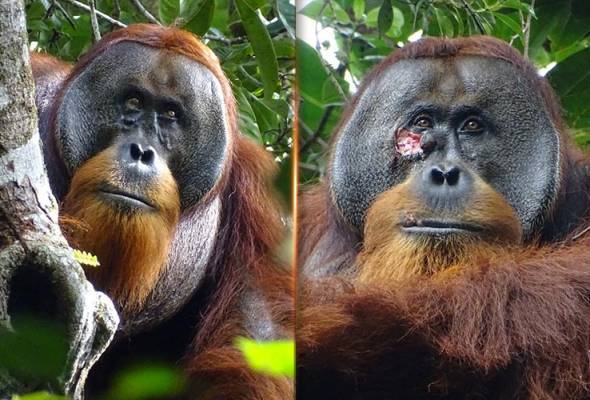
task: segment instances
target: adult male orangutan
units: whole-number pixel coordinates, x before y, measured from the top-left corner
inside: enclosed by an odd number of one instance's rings
[[[297,392],[300,399],[581,399],[590,397],[590,235],[588,229],[590,161],[577,150],[568,136],[555,95],[546,80],[515,50],[500,40],[483,36],[453,39],[427,38],[398,49],[369,74],[348,107],[335,133],[326,181],[306,192],[300,201],[299,256],[302,276],[297,339]]]
[[[102,265],[86,270],[89,279],[112,298],[122,317],[121,329],[110,349],[91,373],[88,395],[92,398],[97,389],[104,389],[115,370],[137,359],[182,362],[193,385],[188,392],[190,398],[281,399],[292,397],[292,386],[286,378],[267,377],[251,371],[232,342],[240,335],[262,340],[288,336],[291,304],[289,273],[274,255],[284,231],[279,208],[271,192],[274,161],[264,150],[238,132],[236,107],[230,86],[214,53],[193,35],[177,29],[139,24],[108,34],[73,66],[43,55],[33,56],[41,134],[51,187],[59,201],[62,226],[72,246],[95,254]]]

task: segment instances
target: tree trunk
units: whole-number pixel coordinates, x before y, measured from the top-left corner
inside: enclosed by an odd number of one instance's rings
[[[44,389],[71,396],[75,399],[82,398],[83,385],[89,370],[113,338],[119,319],[111,301],[102,293],[95,291],[84,275],[82,268],[73,258],[72,253],[59,228],[57,203],[51,192],[43,162],[34,98],[34,86],[31,73],[25,23],[24,5],[22,1],[0,0],[0,399],[12,394]],[[18,323],[23,315],[51,322],[63,328],[65,345],[63,362],[52,378],[35,376],[36,365],[23,365],[17,347],[10,349],[10,343],[21,343],[24,326]],[[47,331],[36,331],[31,340],[48,336]],[[11,351],[18,354],[6,354]]]

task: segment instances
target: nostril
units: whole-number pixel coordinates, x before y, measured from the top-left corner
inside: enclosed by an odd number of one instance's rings
[[[432,183],[439,186],[444,184],[445,182],[445,174],[442,170],[437,167],[433,167],[430,172],[430,178]]]
[[[126,118],[125,116],[122,120],[123,124],[128,127],[132,127],[132,126],[136,125],[136,120],[131,118]]]
[[[153,163],[155,157],[155,153],[153,149],[151,148],[147,148],[143,153],[141,157],[141,161],[146,164],[150,164]]]
[[[130,154],[132,158],[132,159],[136,161],[141,159],[143,154],[143,153],[142,149],[140,145],[135,143],[131,143],[130,148]]]
[[[454,186],[458,183],[460,175],[460,169],[456,167],[451,167],[445,174],[446,180],[449,186]]]

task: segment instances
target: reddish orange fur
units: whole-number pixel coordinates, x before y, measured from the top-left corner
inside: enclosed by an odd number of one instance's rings
[[[433,277],[417,276],[393,283],[385,290],[362,286],[357,287],[343,282],[321,284],[306,282],[300,309],[297,334],[298,368],[304,382],[314,376],[325,376],[325,388],[335,388],[345,393],[366,390],[366,399],[383,398],[389,393],[398,393],[402,398],[410,392],[415,399],[445,396],[499,398],[502,387],[515,384],[502,375],[515,368],[519,371],[515,389],[521,399],[580,399],[590,395],[590,364],[586,355],[590,345],[590,320],[586,317],[590,311],[590,264],[588,253],[579,249],[590,247],[590,239],[585,238],[574,247],[500,250],[493,256],[463,265],[460,273],[441,273]],[[408,374],[405,381],[395,380],[401,370]]]
[[[113,32],[105,37],[74,66],[49,110],[48,125],[55,129],[57,112],[67,86],[97,57],[111,46],[124,41],[131,41],[189,57],[207,67],[218,78],[223,93],[229,126],[228,153],[220,180],[203,200],[203,204],[218,195],[222,204],[220,228],[216,238],[216,244],[207,267],[205,282],[206,292],[204,308],[193,343],[185,357],[184,362],[193,382],[206,382],[212,397],[227,399],[288,399],[293,397],[292,383],[289,379],[253,373],[233,345],[236,335],[249,336],[239,304],[247,293],[257,293],[264,299],[270,316],[276,326],[279,334],[290,337],[293,303],[291,279],[287,266],[272,255],[283,241],[285,229],[272,187],[276,166],[270,154],[252,141],[239,133],[236,107],[230,84],[223,72],[215,54],[192,34],[177,29],[145,24],[137,24]],[[51,166],[64,176],[68,173],[59,157],[55,157]],[[56,155],[60,150],[50,134],[46,144]],[[143,287],[145,279],[135,279],[139,292],[146,292],[149,286]],[[89,241],[93,243],[101,233],[97,231]],[[78,171],[72,182],[80,179]]]
[[[88,251],[98,257],[100,267],[86,267],[86,274],[90,280],[118,301],[126,311],[138,310],[154,287],[165,265],[168,249],[180,214],[180,205],[177,185],[169,170],[165,168],[163,173],[145,192],[157,209],[153,211],[129,213],[101,200],[100,187],[106,183],[120,186],[120,170],[113,154],[115,150],[111,147],[93,157],[78,169],[72,180],[70,189],[63,203],[62,212],[67,218],[72,218],[80,222],[79,228],[66,230],[69,239],[81,250]]]
[[[322,183],[304,194],[300,200],[300,262],[310,274],[325,262],[343,258],[343,271],[354,270],[329,278],[301,281],[297,318],[297,387],[300,398],[379,399],[389,398],[412,399],[587,399],[590,395],[590,318],[590,237],[586,234],[574,240],[574,235],[588,225],[588,210],[583,210],[577,226],[569,228],[569,239],[551,243],[547,239],[518,244],[509,237],[503,244],[491,241],[477,244],[474,257],[470,255],[435,274],[416,273],[397,276],[391,272],[407,263],[411,256],[399,258],[392,248],[395,234],[390,224],[396,212],[391,205],[405,200],[411,208],[413,200],[393,190],[382,195],[370,209],[363,239],[342,221],[333,203],[328,183]],[[559,222],[555,217],[565,207],[567,182],[574,182],[577,196],[587,191],[588,177],[581,172],[590,162],[573,145],[562,123],[559,105],[547,81],[538,76],[534,68],[506,44],[487,36],[453,39],[429,38],[398,50],[372,71],[356,93],[363,93],[375,77],[396,62],[407,58],[450,57],[472,55],[502,59],[516,66],[538,91],[560,136],[561,168],[560,194],[544,217],[547,225]],[[508,223],[504,230],[516,232],[506,211],[489,210],[478,215],[492,223]],[[345,125],[361,95],[357,95],[348,107],[339,126]],[[363,267],[366,271],[360,282],[353,278]],[[318,243],[322,244],[323,257],[317,262]],[[337,140],[340,127],[332,139]]]
[[[232,171],[229,178],[229,187],[240,188],[232,193],[234,203],[223,215],[225,229],[220,234],[227,244],[217,250],[224,259],[213,272],[220,283],[219,289],[215,294],[207,313],[208,318],[202,325],[193,343],[194,356],[186,360],[189,370],[198,382],[207,382],[211,388],[204,398],[226,399],[271,400],[288,399],[293,397],[293,386],[289,379],[252,373],[233,343],[237,336],[248,335],[240,321],[239,303],[241,293],[250,290],[263,294],[269,306],[270,314],[284,336],[291,336],[293,311],[291,279],[286,266],[281,264],[273,255],[284,236],[284,227],[281,222],[279,210],[274,193],[270,189],[277,168],[269,154],[246,138],[240,137],[236,143],[234,161],[237,165]]]
[[[522,229],[515,212],[502,196],[479,178],[475,177],[474,193],[470,202],[459,216],[454,216],[463,222],[477,225],[485,229],[485,242],[478,237],[461,236],[453,237],[444,241],[409,236],[401,231],[399,224],[403,214],[410,215],[416,219],[425,219],[434,217],[433,212],[425,209],[420,199],[416,198],[409,188],[411,179],[379,195],[367,213],[364,232],[364,246],[357,259],[358,267],[357,281],[363,285],[387,286],[416,275],[430,275],[445,271],[445,275],[457,273],[465,266],[494,257],[503,246],[519,244],[522,238]]]
[[[39,84],[39,79],[43,79],[47,77],[52,77],[56,74],[61,74],[65,76],[70,71],[72,66],[69,64],[49,55],[42,53],[33,52],[31,55],[31,65],[34,79],[37,85]]]

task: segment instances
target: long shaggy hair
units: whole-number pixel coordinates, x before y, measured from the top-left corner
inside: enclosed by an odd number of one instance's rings
[[[545,225],[527,242],[521,242],[521,227],[505,201],[478,183],[476,190],[484,190],[466,209],[471,218],[493,229],[496,238],[477,241],[455,238],[438,247],[426,240],[409,240],[397,234],[399,220],[396,209],[400,203],[415,213],[423,212],[422,206],[403,185],[380,195],[368,213],[363,235],[356,233],[343,222],[336,209],[327,182],[306,190],[300,201],[299,219],[300,265],[307,275],[335,263],[323,279],[301,277],[297,321],[297,391],[300,398],[380,399],[387,398],[412,399],[584,399],[590,397],[590,264],[590,237],[585,232],[589,210],[587,166],[590,162],[573,145],[564,128],[555,96],[546,80],[538,75],[533,66],[505,43],[489,37],[471,37],[457,39],[429,38],[406,46],[393,54],[371,72],[345,111],[340,127],[345,124],[361,95],[374,78],[400,59],[470,56],[499,58],[514,65],[536,88],[559,135],[561,157],[559,194],[543,221]],[[581,216],[572,226],[559,220],[573,216]],[[338,139],[339,127],[332,140]]]
[[[215,54],[194,35],[177,29],[147,24],[137,24],[108,34],[73,66],[67,77],[53,76],[59,87],[46,92],[51,94],[51,104],[41,110],[40,123],[44,130],[45,155],[54,191],[66,201],[65,209],[74,219],[73,228],[62,218],[65,228],[75,230],[85,244],[84,249],[97,255],[102,265],[95,271],[89,271],[89,276],[96,276],[97,282],[109,282],[131,308],[140,303],[164,269],[164,259],[169,247],[169,236],[176,225],[177,234],[173,237],[192,238],[191,225],[174,222],[199,218],[199,205],[181,212],[179,217],[173,194],[177,189],[167,177],[163,177],[163,187],[151,188],[154,197],[164,200],[162,212],[122,221],[116,211],[106,212],[82,192],[93,189],[98,177],[113,179],[112,170],[101,163],[109,154],[100,154],[88,162],[72,177],[63,162],[54,135],[59,107],[69,84],[81,74],[94,59],[117,43],[131,41],[176,54],[180,54],[204,65],[217,77],[222,89],[229,130],[227,155],[221,177],[213,188],[201,201],[200,206],[218,197],[221,201],[220,225],[199,293],[202,298],[193,342],[189,344],[183,362],[193,382],[207,382],[210,393],[214,398],[283,399],[292,397],[293,389],[289,379],[252,373],[241,355],[233,345],[236,335],[251,336],[246,321],[254,317],[243,312],[242,303],[249,293],[254,293],[263,300],[277,336],[291,336],[293,300],[292,281],[287,267],[273,255],[284,238],[285,228],[282,222],[280,208],[272,188],[276,166],[271,156],[262,148],[239,133],[235,100],[230,85]],[[133,265],[139,265],[139,256],[148,263],[140,271],[131,265],[120,266],[133,258]],[[40,60],[44,64],[38,69],[39,75],[51,69],[49,60]],[[126,226],[107,235],[113,228],[108,221],[122,223]],[[118,244],[122,237],[137,244]],[[47,101],[44,94],[38,99],[40,104]],[[112,263],[116,253],[123,259]],[[178,229],[187,229],[182,235],[178,234]],[[157,232],[158,241],[151,240]],[[72,192],[65,198],[70,187]],[[184,276],[178,279],[192,279]]]
[[[386,398],[394,394],[401,398],[465,398],[471,396],[498,398],[505,391],[506,398],[539,399],[579,399],[590,395],[590,363],[587,358],[590,344],[590,267],[589,238],[583,238],[575,246],[499,252],[494,257],[463,265],[460,273],[451,270],[431,276],[416,276],[390,285],[387,289],[356,285],[341,280],[318,283],[305,282],[297,325],[298,387],[304,398],[319,398],[330,389],[337,398]]]
[[[180,215],[180,205],[178,189],[175,180],[168,168],[162,168],[164,172],[149,186],[143,190],[155,206],[154,210],[138,212],[131,212],[112,204],[105,203],[101,197],[101,188],[107,182],[120,188],[123,179],[120,166],[114,154],[115,150],[111,147],[93,157],[78,169],[72,180],[70,189],[62,205],[62,227],[70,242],[78,248],[96,255],[101,265],[97,267],[86,267],[86,274],[89,279],[115,299],[128,312],[137,311],[155,286],[158,279],[164,268],[169,248]]]

